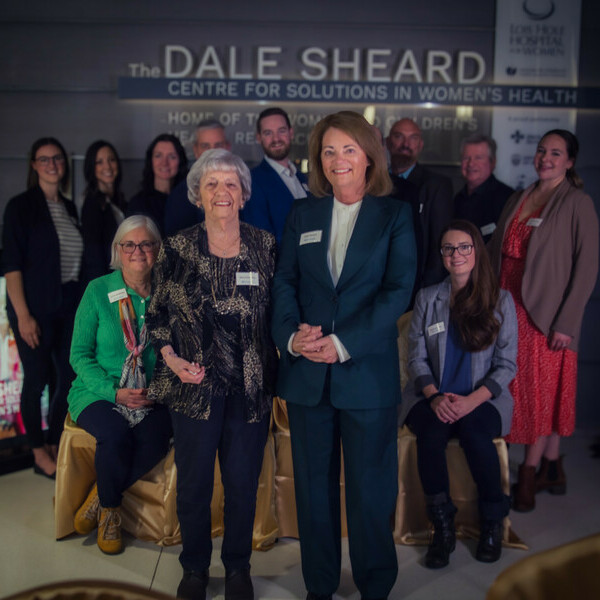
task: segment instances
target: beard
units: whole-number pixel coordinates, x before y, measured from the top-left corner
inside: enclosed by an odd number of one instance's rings
[[[390,156],[391,162],[391,166],[393,171],[397,170],[404,171],[416,162],[416,158],[411,151],[410,153],[396,153]]]
[[[285,159],[288,155],[290,150],[290,145],[284,143],[280,147],[276,148],[269,147],[263,148],[265,155],[273,160],[278,161]]]

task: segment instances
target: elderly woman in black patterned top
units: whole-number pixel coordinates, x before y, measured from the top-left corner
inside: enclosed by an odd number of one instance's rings
[[[177,591],[178,597],[197,600],[205,597],[212,548],[210,505],[213,489],[214,463],[217,449],[225,492],[224,535],[221,555],[226,571],[225,598],[253,598],[249,564],[258,480],[266,441],[276,373],[276,354],[270,335],[270,289],[275,263],[275,240],[271,234],[240,222],[239,212],[250,196],[251,181],[249,171],[241,159],[224,149],[204,152],[192,167],[187,178],[189,200],[205,211],[205,222],[183,231],[165,241],[156,263],[153,296],[147,317],[147,325],[160,361],[148,395],[168,405],[173,423],[176,465],[178,470],[177,505],[183,544],[180,560],[185,573]]]

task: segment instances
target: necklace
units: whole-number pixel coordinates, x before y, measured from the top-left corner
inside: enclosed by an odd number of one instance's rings
[[[213,241],[209,239],[209,245],[217,249],[221,253],[223,257],[226,257],[230,249],[237,244],[240,239],[240,234],[238,233],[234,240],[224,247],[218,245]]]

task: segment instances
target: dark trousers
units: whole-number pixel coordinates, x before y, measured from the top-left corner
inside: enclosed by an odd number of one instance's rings
[[[387,597],[397,577],[397,560],[390,519],[394,513],[398,489],[397,438],[397,407],[362,410],[340,410],[333,407],[326,396],[317,406],[309,407],[288,403],[299,533],[300,537],[303,577],[308,590],[316,594],[329,595],[334,593],[339,586],[341,562],[340,501],[340,443],[343,448],[346,505],[350,556],[354,580],[363,599]]]
[[[69,362],[70,348],[75,314],[79,300],[79,283],[72,282],[62,285],[62,303],[60,309],[51,315],[35,317],[41,332],[39,347],[32,349],[19,335],[17,316],[11,308],[7,312],[10,324],[14,334],[23,370],[23,385],[21,393],[20,409],[29,443],[33,448],[42,447],[45,442],[41,419],[41,395],[46,385],[50,385],[50,394],[47,443],[54,445],[58,445],[67,412],[67,397],[70,386],[75,376]]]
[[[270,418],[268,414],[258,423],[247,423],[244,417],[243,399],[238,397],[212,402],[210,415],[207,420],[193,419],[175,411],[170,411],[174,431],[175,461],[177,468],[177,511],[181,529],[183,550],[180,555],[180,562],[186,571],[202,572],[209,567],[212,552],[210,507],[213,491],[215,461],[217,450],[224,489],[224,533],[221,556],[226,571],[248,568],[252,549],[252,535],[255,515],[258,480],[261,471]]]
[[[114,409],[115,404],[100,399],[87,407],[80,413],[76,423],[96,438],[95,466],[97,475],[98,493],[101,506],[114,508],[121,505],[122,493],[158,463],[165,455],[168,449],[172,430],[168,410],[163,405],[157,405],[136,427],[131,427],[124,417]]]
[[[493,440],[501,434],[501,420],[498,412],[491,403],[485,402],[453,424],[446,424],[439,420],[427,401],[422,400],[411,409],[406,422],[417,437],[417,458],[419,474],[425,494],[430,497],[444,492],[449,498],[449,482],[446,458],[446,447],[451,437],[457,437],[464,452],[472,475],[478,489],[481,518],[489,520],[499,520],[506,515],[506,501],[501,485],[501,477],[499,460]]]

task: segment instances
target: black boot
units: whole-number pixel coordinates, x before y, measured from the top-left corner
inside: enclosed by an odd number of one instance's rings
[[[205,600],[206,596],[206,590],[209,579],[208,570],[201,572],[185,571],[177,590],[177,598],[184,600]]]
[[[446,494],[442,493],[431,497],[427,497],[427,511],[434,528],[434,532],[432,541],[429,546],[425,558],[425,567],[433,569],[443,568],[448,565],[450,554],[454,551],[455,547],[456,537],[454,523],[454,517],[457,511],[456,507],[452,503]]]
[[[225,600],[254,600],[254,595],[253,586],[250,574],[250,567],[243,569],[239,569],[226,572],[225,591]]]
[[[480,528],[480,536],[476,554],[476,560],[489,563],[497,561],[501,556],[503,533],[503,520],[498,521],[482,521]]]

